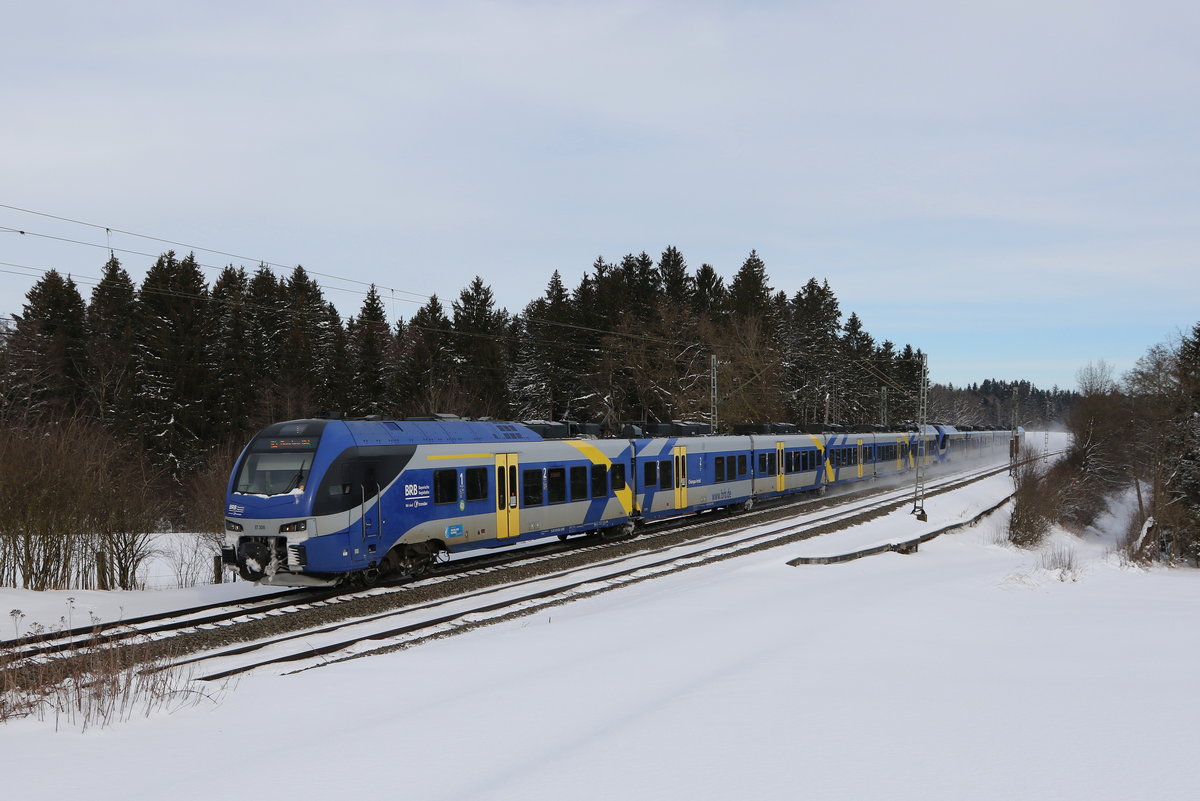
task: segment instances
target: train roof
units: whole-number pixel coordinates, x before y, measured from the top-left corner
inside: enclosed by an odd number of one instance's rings
[[[543,439],[538,433],[519,423],[449,419],[417,420],[366,419],[313,419],[289,421],[270,425],[260,433],[259,437],[296,436],[319,436],[330,431],[333,426],[343,426],[358,445],[439,443],[440,444],[539,441]]]

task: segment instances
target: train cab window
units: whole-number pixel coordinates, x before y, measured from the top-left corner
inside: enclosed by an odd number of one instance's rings
[[[626,489],[625,465],[617,463],[612,465],[611,472],[611,477],[612,489],[614,493]]]
[[[458,501],[457,482],[457,469],[445,469],[443,470],[435,470],[433,476],[433,492],[435,504],[443,504],[454,503]]]
[[[593,498],[608,496],[607,477],[607,467],[604,465],[593,465],[591,471],[591,493]]]
[[[482,500],[488,498],[488,469],[483,467],[468,468],[464,471],[465,475],[465,501],[471,501]]]
[[[714,459],[715,474],[714,479],[714,483],[724,482],[726,479],[726,457],[719,456]]]
[[[657,476],[658,462],[647,462],[644,464],[643,477],[643,488],[653,488],[658,482]]]
[[[570,468],[570,492],[572,501],[583,500],[588,499],[588,481],[587,468],[584,466],[574,466]]]
[[[746,476],[748,471],[747,457],[744,453],[737,456],[737,476]]]
[[[659,489],[669,489],[672,485],[672,465],[670,461],[663,461],[659,463]]]
[[[542,505],[543,501],[542,472],[540,469],[522,471],[522,503],[525,507]]]
[[[566,469],[563,467],[552,467],[547,470],[546,476],[547,482],[547,500],[549,504],[561,503],[565,501],[567,489],[566,484]]]

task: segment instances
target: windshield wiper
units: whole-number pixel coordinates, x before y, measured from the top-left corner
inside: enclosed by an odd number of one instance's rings
[[[304,478],[307,461],[304,459],[298,471],[281,494],[286,494],[299,487]]]

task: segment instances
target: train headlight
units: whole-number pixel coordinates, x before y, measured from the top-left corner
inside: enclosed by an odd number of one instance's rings
[[[232,521],[226,520],[225,525],[226,530],[232,532],[242,532],[244,529],[243,525]]]
[[[303,520],[280,525],[279,530],[280,533],[290,533],[306,531],[307,525],[307,521]]]

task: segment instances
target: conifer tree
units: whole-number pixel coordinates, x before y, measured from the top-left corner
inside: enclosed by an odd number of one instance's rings
[[[520,419],[564,420],[576,413],[573,404],[579,383],[580,346],[576,340],[575,329],[569,326],[575,318],[572,302],[557,270],[553,274],[542,297],[530,302],[518,318],[518,336],[522,344],[520,356],[515,367],[511,389],[515,415]]]
[[[876,413],[879,381],[872,373],[875,345],[873,338],[865,329],[858,315],[852,312],[846,321],[840,343],[840,355],[841,369],[839,421],[844,424],[859,425],[873,423],[877,418]]]
[[[670,303],[683,307],[690,303],[695,292],[695,279],[688,272],[686,263],[683,256],[678,249],[673,246],[668,246],[663,252],[660,258],[658,268],[662,283],[663,293]]]
[[[724,280],[716,271],[712,265],[705,263],[697,270],[694,281],[695,290],[692,299],[693,307],[698,315],[710,316],[722,309],[726,301],[727,291],[724,284]]]
[[[352,342],[354,371],[351,398],[356,413],[362,415],[386,415],[394,403],[394,399],[388,397],[389,379],[393,366],[389,363],[393,352],[390,327],[386,319],[386,313],[376,288],[372,283],[365,298],[358,317]]]
[[[214,365],[214,397],[211,409],[214,436],[218,441],[244,438],[251,428],[264,421],[256,419],[255,384],[247,331],[246,307],[249,278],[243,268],[235,268],[231,265],[224,268],[212,288],[210,305],[214,331],[208,345]]]
[[[287,316],[285,297],[286,287],[266,265],[260,265],[250,279],[246,293],[245,311],[246,325],[246,344],[255,392],[257,419],[276,421],[286,419],[280,396],[279,378],[280,372],[280,355],[284,340]]]
[[[652,310],[656,307],[656,301],[662,291],[662,280],[658,269],[647,253],[643,252],[637,255],[629,254],[624,257],[617,270],[619,291],[624,295],[624,302],[618,305],[617,320],[623,312],[632,313],[638,320],[644,323],[650,319]]]
[[[84,397],[83,380],[87,372],[85,340],[85,306],[77,288],[70,276],[64,277],[55,270],[50,270],[29,290],[22,315],[15,315],[15,325],[7,341],[6,370],[3,394],[7,417],[27,416],[37,419],[61,419],[79,414]]]
[[[731,312],[737,317],[744,319],[752,315],[766,317],[770,314],[772,291],[769,285],[764,262],[753,249],[730,284],[727,301]]]
[[[137,379],[134,355],[137,301],[134,283],[114,255],[106,263],[101,280],[93,290],[87,310],[85,328],[87,341],[88,369],[86,382],[90,414],[111,430],[121,434],[129,433],[133,407],[133,390]]]
[[[413,316],[405,326],[405,339],[399,370],[403,405],[409,414],[420,416],[436,413],[456,413],[463,403],[454,368],[454,356],[449,343],[451,324],[438,297],[434,294]]]
[[[296,266],[283,287],[283,300],[287,310],[283,335],[283,346],[279,355],[279,392],[283,419],[291,419],[309,417],[318,411],[322,374],[328,369],[333,336],[322,290],[301,266]]]
[[[198,466],[203,449],[212,443],[214,435],[207,406],[210,396],[207,390],[212,386],[213,368],[209,346],[208,288],[192,253],[180,261],[172,251],[161,256],[145,275],[138,297],[137,361],[141,380],[135,397],[136,427],[152,460],[178,478]]]
[[[347,413],[353,408],[351,398],[354,370],[351,353],[351,339],[336,307],[332,302],[327,302],[324,311],[324,329],[330,333],[326,363],[318,378],[319,388],[317,399],[321,411]],[[394,381],[390,392],[395,393]],[[395,399],[399,404],[399,395]]]
[[[484,283],[481,277],[477,276],[452,304],[453,316],[451,341],[459,383],[465,391],[465,404],[459,413],[474,417],[486,416],[503,417],[508,411],[507,377],[509,370],[504,342],[508,321],[506,312],[496,309],[491,288]]]

